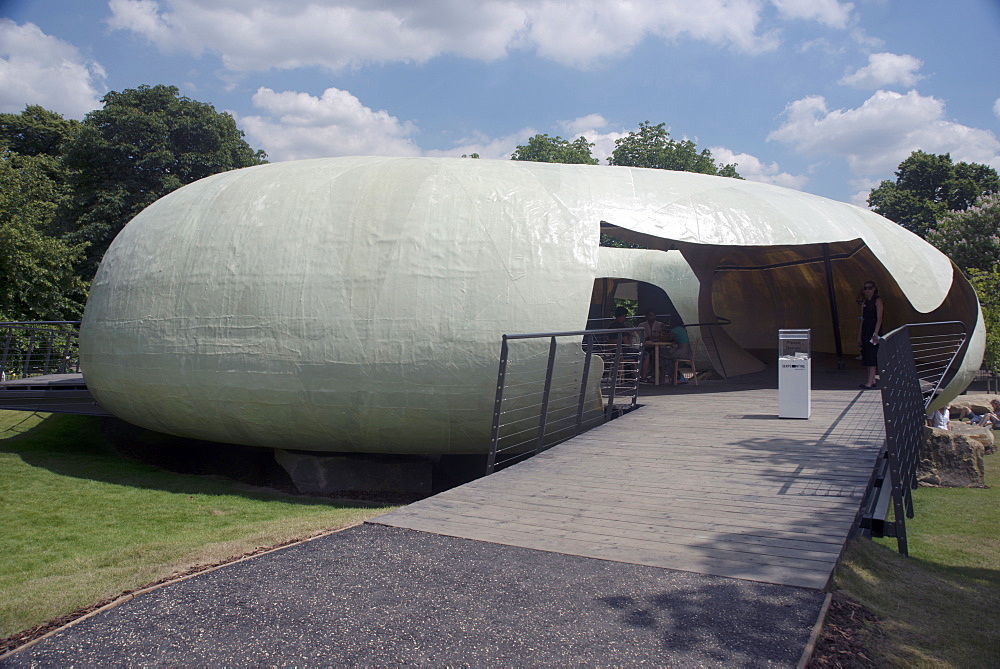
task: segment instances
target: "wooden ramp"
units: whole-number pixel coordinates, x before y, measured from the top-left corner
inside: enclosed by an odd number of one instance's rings
[[[13,410],[37,412],[64,413],[104,416],[113,416],[96,402],[87,387],[82,373],[68,373],[66,374],[53,374],[0,382],[0,410]]]
[[[813,390],[810,420],[784,420],[776,418],[777,390],[753,389],[711,395],[678,393],[642,398],[643,407],[510,468],[384,515],[369,522],[445,535],[568,554],[758,581],[819,589],[827,584],[861,503],[884,434],[880,392]]]

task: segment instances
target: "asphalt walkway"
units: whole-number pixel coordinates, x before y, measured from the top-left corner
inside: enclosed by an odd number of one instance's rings
[[[740,580],[521,548],[375,525],[362,525],[165,586],[81,621],[1,661],[2,667],[233,666],[532,666],[555,665],[795,666],[806,644],[824,596],[821,591]]]

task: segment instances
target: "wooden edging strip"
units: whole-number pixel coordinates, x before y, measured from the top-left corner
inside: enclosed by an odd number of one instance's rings
[[[805,647],[798,663],[796,669],[805,669],[811,658],[825,622],[825,618],[831,604],[832,598],[832,593],[828,592],[825,598],[816,622],[813,627],[808,641]]]

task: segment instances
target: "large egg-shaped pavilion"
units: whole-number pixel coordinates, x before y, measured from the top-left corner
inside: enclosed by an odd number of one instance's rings
[[[773,348],[778,327],[812,327],[814,351],[832,351],[836,338],[830,323],[828,272],[842,313],[841,338],[852,343],[856,329],[854,296],[862,280],[875,279],[889,305],[888,326],[931,320],[962,320],[973,332],[959,371],[944,397],[965,386],[981,360],[985,332],[974,292],[949,259],[915,236],[871,211],[792,190],[734,179],[662,170],[461,159],[349,157],[268,164],[216,175],[185,186],[154,203],[128,223],[109,249],[94,281],[81,332],[81,358],[88,386],[102,406],[129,422],[163,432],[222,442],[313,451],[435,454],[484,452],[487,447],[500,341],[504,333],[578,330],[586,324],[597,280],[607,278],[640,280],[665,290],[686,322],[708,322],[721,313],[733,321],[714,341],[729,376],[761,365],[745,349]],[[644,245],[648,251],[600,247],[601,230]]]

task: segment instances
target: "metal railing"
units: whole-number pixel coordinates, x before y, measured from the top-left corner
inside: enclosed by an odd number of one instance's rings
[[[33,321],[29,322],[0,322],[0,381],[53,374],[79,373],[79,359],[78,342],[80,321]]]
[[[968,337],[965,324],[957,321],[925,323],[902,326],[906,328],[918,328],[909,335],[913,352],[915,369],[921,385],[921,389],[925,396],[925,408],[954,375],[954,364]],[[892,332],[899,332],[900,328]]]
[[[998,377],[990,366],[985,362],[977,372],[973,380],[974,383],[980,383],[985,382],[987,394],[1000,393],[1000,383],[998,383]]]
[[[701,347],[710,365],[723,378],[729,378],[726,372],[723,360],[719,352],[714,328],[722,327],[733,324],[731,320],[725,317],[717,316],[715,321],[707,322],[685,323],[681,326],[687,329],[699,328],[700,336],[702,343]],[[588,328],[598,329],[606,326],[614,318],[593,318],[588,320]],[[657,318],[662,324],[672,319],[672,314],[657,314]],[[639,317],[633,317],[629,320],[644,322]]]
[[[642,357],[642,327],[548,333],[504,335],[502,339],[491,433],[491,444],[486,473],[493,473],[497,467],[511,464],[541,451],[632,409],[637,406],[639,368]],[[638,340],[638,346],[633,346],[629,338]]]
[[[886,443],[878,458],[861,514],[860,528],[873,536],[896,537],[900,554],[908,555],[905,520],[914,516],[912,491],[917,485],[917,465],[928,405],[954,373],[954,363],[967,342],[967,329],[963,323],[955,321],[903,325],[881,338],[878,354]],[[891,502],[894,518],[890,521],[885,519]]]

